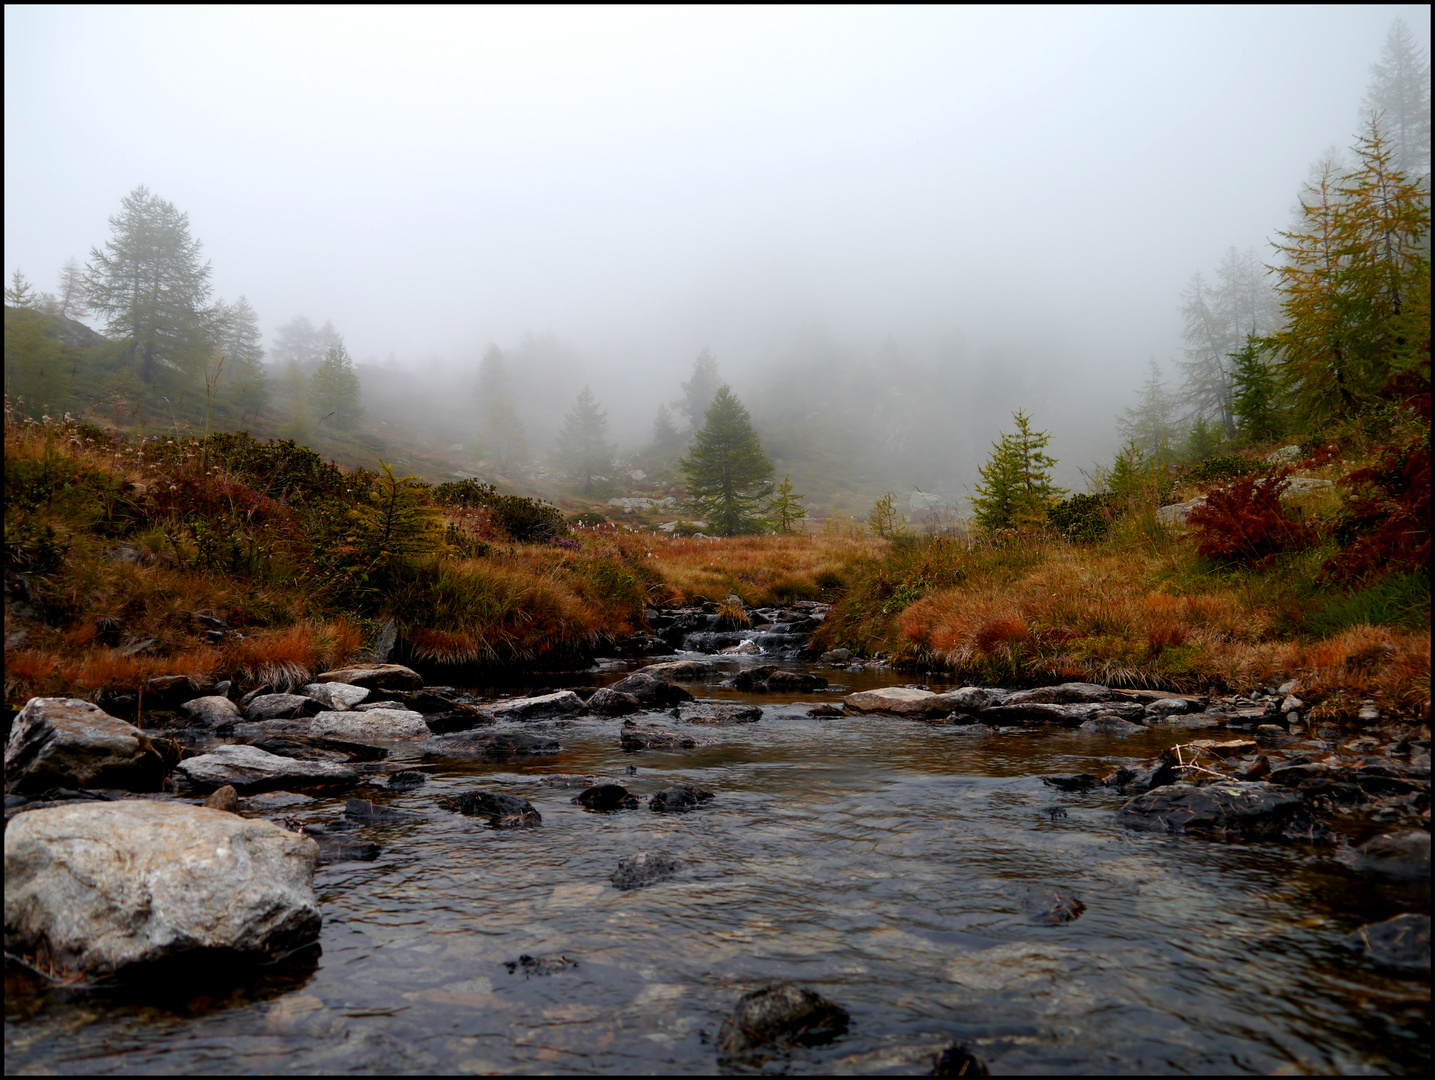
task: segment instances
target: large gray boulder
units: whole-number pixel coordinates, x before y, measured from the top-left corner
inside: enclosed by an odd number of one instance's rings
[[[249,701],[245,708],[246,718],[252,722],[310,717],[323,710],[324,706],[321,702],[309,696],[284,693],[260,695]]]
[[[320,683],[344,683],[376,690],[416,690],[423,687],[423,679],[418,673],[407,667],[395,664],[371,664],[332,670],[318,675],[316,681]]]
[[[268,822],[186,804],[131,800],[47,808],[20,815],[5,831],[5,948],[47,971],[101,977],[140,964],[217,951],[266,962],[317,938],[322,920],[312,885],[318,849],[313,841]]]
[[[633,696],[645,707],[670,707],[693,699],[693,695],[683,688],[674,685],[664,678],[656,676],[645,669],[634,673],[612,684],[607,688],[617,693],[625,693]]]
[[[557,692],[538,696],[504,700],[485,707],[485,711],[496,720],[507,720],[526,721],[573,714],[584,710],[584,701],[570,689]]]
[[[421,713],[402,709],[374,709],[361,712],[349,711],[319,713],[311,722],[310,734],[315,737],[327,737],[364,742],[372,740],[388,740],[430,737],[433,733]]]
[[[903,687],[885,687],[851,694],[843,698],[845,706],[857,712],[878,713],[914,717],[931,717],[944,716],[953,711],[958,711],[958,699],[952,694],[938,694],[927,691]]]
[[[1413,829],[1377,836],[1367,841],[1345,857],[1355,868],[1362,872],[1396,880],[1429,880],[1431,868],[1431,835],[1423,829]]]
[[[1081,682],[1071,682],[1062,684],[1041,687],[1017,692],[1007,696],[1003,704],[1012,705],[1035,703],[1065,705],[1104,702],[1110,701],[1114,695],[1108,687],[1097,684]]]
[[[368,688],[341,682],[319,682],[305,685],[300,690],[300,694],[316,699],[327,709],[337,711],[347,710],[370,698],[372,692]]]
[[[37,793],[56,786],[121,788],[139,791],[157,790],[164,774],[161,756],[138,728],[104,712],[96,705],[76,698],[31,698],[13,721],[5,753],[5,785],[8,792]]]
[[[179,711],[198,723],[208,727],[221,727],[241,722],[245,717],[238,705],[225,696],[219,695],[209,695],[192,699],[180,705]]]
[[[178,768],[193,784],[206,788],[215,788],[228,784],[241,793],[356,783],[359,776],[351,766],[317,760],[299,760],[272,754],[255,746],[239,745],[225,745],[180,762]]]

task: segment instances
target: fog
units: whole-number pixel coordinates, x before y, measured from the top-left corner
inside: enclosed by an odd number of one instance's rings
[[[1286,223],[1309,164],[1330,147],[1351,144],[1370,70],[1396,17],[1428,47],[1428,7],[1351,7],[1142,9],[127,9],[5,8],[5,266],[49,290],[62,262],[104,244],[121,198],[140,183],[184,211],[212,266],[215,295],[249,298],[267,334],[300,313],[336,325],[357,362],[397,366],[434,394],[435,418],[460,438],[479,359],[490,342],[513,350],[531,333],[551,344],[543,370],[517,372],[534,449],[544,450],[582,385],[591,384],[625,449],[646,440],[658,403],[675,399],[704,347],[777,445],[794,441],[797,421],[851,423],[819,405],[839,385],[883,414],[861,452],[897,454],[893,482],[959,489],[1012,409],[1026,408],[1068,471],[1110,458],[1118,443],[1111,424],[1155,358],[1173,381],[1182,342],[1177,297],[1195,270],[1210,271],[1231,244],[1272,259],[1267,240]],[[935,426],[949,436],[923,458],[903,437]]]

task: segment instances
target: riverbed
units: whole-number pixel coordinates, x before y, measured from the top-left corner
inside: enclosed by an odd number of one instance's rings
[[[488,765],[434,760],[398,743],[362,788],[283,811],[308,822],[334,819],[355,794],[420,816],[361,832],[381,847],[376,861],[321,865],[315,883],[325,920],[319,947],[231,987],[152,987],[146,994],[51,990],[7,969],[5,1072],[167,1073],[452,1072],[710,1073],[720,1067],[713,1036],[742,993],[771,980],[795,980],[847,1009],[850,1030],[831,1044],[746,1061],[742,1068],[764,1072],[921,1073],[954,1041],[966,1044],[997,1073],[1298,1072],[1357,1073],[1426,1071],[1430,1063],[1429,984],[1380,974],[1341,944],[1361,924],[1429,906],[1429,885],[1374,887],[1333,860],[1330,849],[1285,843],[1230,843],[1125,830],[1113,818],[1124,798],[1106,789],[1067,794],[1041,783],[1043,773],[1105,773],[1192,736],[1162,725],[1126,739],[1067,729],[971,729],[875,716],[815,717],[810,708],[854,691],[914,680],[882,670],[855,672],[786,663],[831,679],[829,690],[780,699],[685,683],[697,697],[762,704],[761,722],[720,726],[663,724],[700,740],[694,750],[625,752],[618,745],[623,720],[586,717],[522,725],[560,741],[561,754]],[[572,801],[578,790],[543,784],[554,773],[609,776],[642,797],[681,781],[715,795],[690,813],[587,812]],[[543,815],[540,827],[502,830],[439,807],[440,797],[480,789],[524,797]],[[610,882],[620,858],[662,851],[685,864],[673,879],[625,892]],[[1034,921],[1027,901],[1033,888],[1062,890],[1085,905],[1080,918],[1053,926]],[[627,671],[611,664],[597,674],[540,677],[508,691],[611,682]],[[421,788],[394,794],[382,782],[399,768],[420,768],[430,778]]]

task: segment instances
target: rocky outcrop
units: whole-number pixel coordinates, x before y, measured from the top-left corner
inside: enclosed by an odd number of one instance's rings
[[[331,786],[357,783],[358,774],[351,766],[328,761],[299,760],[270,753],[255,746],[228,745],[216,747],[204,754],[182,760],[177,768],[193,784],[204,789],[232,785],[240,794],[280,789]]]
[[[146,791],[157,790],[164,773],[164,761],[152,742],[137,728],[78,698],[31,698],[13,721],[5,753],[5,790],[35,794],[51,787],[96,787]]]
[[[295,694],[264,694],[251,699],[245,707],[245,717],[249,722],[295,719],[311,717],[324,710],[324,705],[314,698]]]
[[[343,683],[375,690],[417,690],[423,687],[423,679],[419,674],[406,666],[394,664],[372,664],[332,670],[319,674],[316,681],[320,683]]]
[[[1107,702],[1112,700],[1113,694],[1110,688],[1098,684],[1079,682],[1071,682],[1010,693],[1001,704],[1012,706],[1035,703],[1039,704],[1066,705]]]
[[[820,676],[788,671],[772,665],[760,665],[740,672],[731,680],[730,685],[741,691],[756,693],[770,693],[805,692],[824,689],[828,686],[828,680]]]
[[[620,746],[625,751],[692,749],[697,745],[697,740],[689,736],[663,729],[639,727],[630,721],[625,723],[620,735]]]
[[[210,728],[219,728],[231,726],[241,721],[245,718],[238,705],[225,696],[215,695],[208,695],[192,699],[180,705],[179,711],[201,725]]]
[[[607,688],[613,692],[630,694],[645,707],[671,707],[693,699],[693,695],[685,689],[652,674],[644,669],[612,684]]]
[[[614,690],[611,686],[598,689],[586,702],[587,710],[593,714],[603,716],[617,716],[628,715],[641,710],[643,706],[637,697],[632,694]]]
[[[215,953],[268,962],[317,938],[322,920],[312,885],[318,851],[315,842],[267,822],[187,804],[132,800],[42,809],[19,816],[5,833],[5,935],[7,952],[24,956],[42,970],[94,978],[157,962],[193,958],[212,964]]]
[[[938,694],[925,690],[906,687],[886,687],[847,695],[843,700],[846,707],[858,713],[875,713],[920,718],[945,717],[955,710],[954,696],[950,694]]]
[[[724,1058],[740,1057],[765,1047],[814,1046],[829,1042],[846,1032],[850,1021],[847,1011],[812,991],[791,983],[784,982],[767,985],[743,995],[721,1025],[716,1040],[717,1049]]]

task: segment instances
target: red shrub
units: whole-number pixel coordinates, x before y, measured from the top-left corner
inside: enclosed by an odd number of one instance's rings
[[[1282,469],[1267,475],[1241,477],[1207,495],[1204,504],[1192,509],[1187,524],[1194,530],[1198,553],[1219,561],[1266,565],[1280,552],[1307,546],[1316,539],[1316,531],[1305,523],[1289,521],[1282,512],[1279,496],[1290,484],[1288,470]]]

